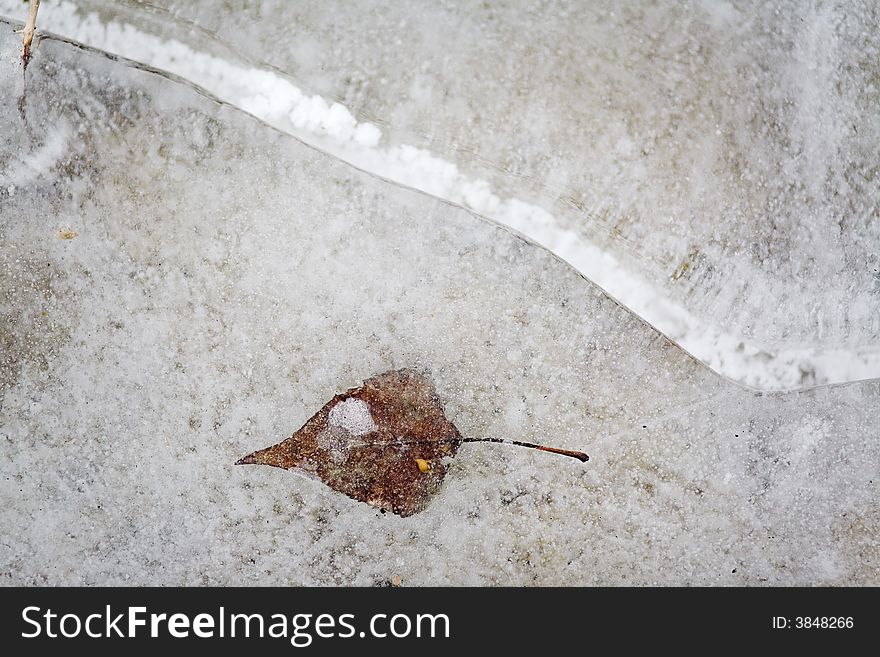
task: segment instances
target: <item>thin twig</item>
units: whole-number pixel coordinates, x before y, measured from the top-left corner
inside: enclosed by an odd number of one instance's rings
[[[36,19],[40,4],[40,0],[30,0],[28,17],[23,32],[23,47],[22,58],[23,66],[26,68],[31,56],[31,49],[36,27]]]
[[[568,450],[531,443],[519,441],[485,437],[483,438],[463,438],[462,442],[468,443],[481,442],[488,442],[506,444],[529,448],[571,457],[584,462],[589,461],[589,456],[584,452],[572,450]]]

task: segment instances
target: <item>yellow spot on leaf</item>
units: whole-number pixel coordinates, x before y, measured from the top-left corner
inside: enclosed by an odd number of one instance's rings
[[[423,473],[427,473],[431,468],[429,463],[427,460],[416,458],[416,460],[419,470]]]

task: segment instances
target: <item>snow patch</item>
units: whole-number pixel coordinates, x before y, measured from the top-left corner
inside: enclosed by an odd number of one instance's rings
[[[356,398],[349,398],[336,404],[329,412],[328,420],[330,425],[344,429],[353,436],[358,437],[377,431],[378,427],[372,417],[369,405],[365,402]]]
[[[13,195],[17,186],[23,186],[49,173],[65,153],[70,135],[70,129],[68,125],[62,124],[52,129],[45,137],[43,144],[32,151],[22,154],[16,159],[10,162],[5,170],[0,170],[0,185],[6,186],[9,196]]]

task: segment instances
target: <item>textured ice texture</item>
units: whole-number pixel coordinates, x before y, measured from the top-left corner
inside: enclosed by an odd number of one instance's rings
[[[0,336],[0,578],[10,584],[382,583],[399,574],[404,584],[749,584],[768,583],[879,584],[878,494],[880,382],[866,382],[789,394],[755,394],[731,384],[706,369],[548,252],[449,204],[368,176],[173,81],[46,38],[30,62],[23,118],[18,109],[18,39],[0,22]],[[590,464],[504,445],[465,445],[451,462],[443,488],[425,511],[406,519],[382,514],[313,480],[273,468],[234,467],[237,457],[289,436],[329,398],[378,372],[405,366],[429,371],[449,418],[465,436],[534,440],[590,453]]]
[[[562,256],[619,300],[722,374],[762,388],[786,388],[880,376],[880,188],[876,165],[880,140],[880,14],[875,3],[807,6],[800,2],[642,2],[452,3],[394,2],[161,0],[152,4],[83,0],[47,4],[41,19],[50,28],[189,78],[216,94],[371,171],[462,204],[520,230]],[[21,10],[16,0],[1,0],[6,11]]]

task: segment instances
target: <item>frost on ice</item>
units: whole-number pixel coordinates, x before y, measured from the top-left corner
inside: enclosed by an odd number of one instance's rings
[[[345,430],[351,435],[357,437],[377,431],[377,426],[373,420],[369,405],[362,400],[355,398],[348,398],[336,404],[329,412],[328,421],[331,426],[339,427]]]
[[[0,176],[15,194],[0,194],[0,495],[0,576],[9,584],[371,584],[403,571],[417,584],[878,584],[879,563],[880,382],[868,381],[793,393],[756,394],[712,373],[551,254],[465,211],[363,173],[179,82],[45,37],[29,64],[25,118],[18,111],[21,40],[0,21],[0,88],[16,90],[0,96]],[[545,441],[594,456],[588,465],[530,450],[477,444],[447,460],[406,450],[416,481],[430,481],[445,466],[447,479],[417,516],[385,514],[322,483],[270,468],[232,467],[236,459],[301,427],[334,391],[357,386],[366,374],[408,368],[429,372],[447,419],[465,435]],[[22,157],[49,153],[29,169]],[[63,226],[76,231],[76,239],[57,239]],[[382,427],[378,405],[370,400],[371,418]]]
[[[797,0],[757,3],[616,1],[438,5],[399,2],[391,8],[329,0],[222,2],[157,0],[148,7],[102,0],[48,2],[40,17],[45,28],[184,77],[230,103],[365,170],[465,206],[517,230],[561,256],[622,303],[721,374],[761,389],[791,389],[880,377],[880,228],[876,157],[880,134],[878,71],[880,64],[880,15],[872,4],[805,4]],[[0,0],[0,13],[21,14],[19,0]]]

